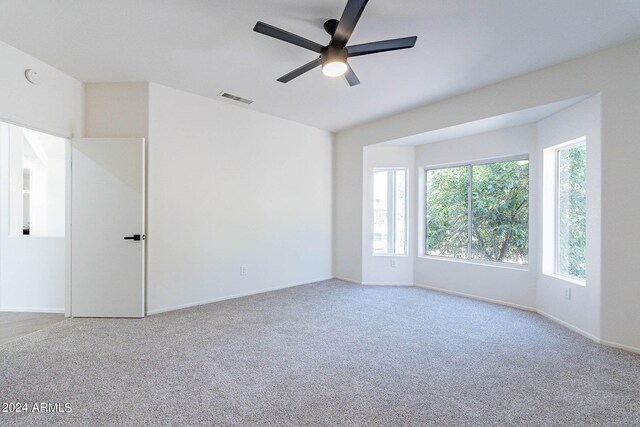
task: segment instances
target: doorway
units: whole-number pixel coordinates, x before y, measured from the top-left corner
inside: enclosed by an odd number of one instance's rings
[[[0,327],[18,320],[25,325],[36,325],[42,323],[36,314],[43,313],[76,317],[143,317],[145,313],[144,274],[145,233],[144,229],[145,141],[141,138],[79,138],[71,140],[0,121],[0,313],[22,313],[20,319],[3,315]],[[58,317],[49,316],[46,323]]]
[[[63,319],[65,306],[66,230],[66,161],[67,139],[5,122],[0,122],[0,310],[3,314],[3,331],[7,331],[10,323],[12,330],[22,330],[28,333],[40,327]]]

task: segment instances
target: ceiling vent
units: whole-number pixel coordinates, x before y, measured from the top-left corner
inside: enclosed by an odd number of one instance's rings
[[[224,98],[249,105],[253,103],[254,101],[231,94],[223,91],[218,94],[218,96]]]

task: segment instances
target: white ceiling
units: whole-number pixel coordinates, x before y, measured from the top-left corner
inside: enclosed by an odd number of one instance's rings
[[[0,39],[85,82],[150,81],[214,98],[222,90],[256,101],[248,108],[332,131],[336,131],[480,87],[632,39],[640,38],[640,0],[371,0],[351,38],[351,44],[415,35],[419,38],[414,49],[353,58],[349,61],[363,83],[351,89],[342,79],[327,79],[318,68],[286,84],[276,82],[278,77],[315,58],[314,53],[253,32],[253,25],[260,20],[324,44],[329,39],[321,25],[326,19],[339,17],[347,0],[0,0]]]

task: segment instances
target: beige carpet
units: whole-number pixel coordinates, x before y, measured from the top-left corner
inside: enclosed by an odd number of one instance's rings
[[[416,288],[357,286],[338,281],[327,281],[135,320],[70,319],[0,347],[0,397],[7,402],[69,404],[71,413],[0,413],[0,425],[122,426],[145,425],[182,425],[292,426],[309,425],[385,426],[420,425],[447,426],[531,425],[538,426],[640,425],[640,356],[600,346],[535,314]]]

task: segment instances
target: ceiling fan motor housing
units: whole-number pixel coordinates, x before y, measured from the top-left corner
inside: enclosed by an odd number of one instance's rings
[[[331,62],[338,61],[346,63],[347,61],[347,51],[346,47],[342,46],[329,45],[324,48],[321,53],[322,64],[330,63]]]

